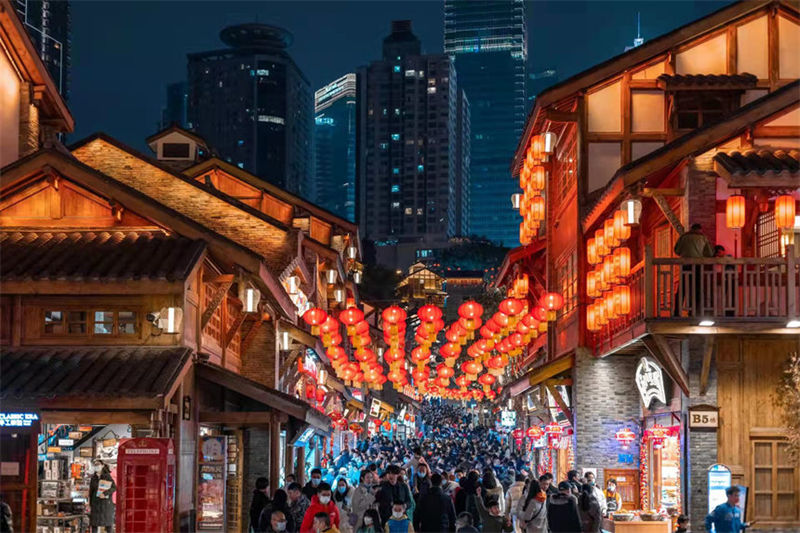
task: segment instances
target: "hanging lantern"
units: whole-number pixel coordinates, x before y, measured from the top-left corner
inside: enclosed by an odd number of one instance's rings
[[[623,449],[627,450],[630,444],[636,440],[636,435],[633,431],[626,427],[626,428],[621,429],[615,433],[615,437],[617,441],[621,444]]]
[[[606,295],[603,299],[606,311],[606,315],[609,320],[613,320],[618,318],[617,307],[615,306],[614,297],[613,291]]]
[[[609,253],[608,249],[606,245],[604,230],[603,229],[599,229],[595,231],[595,244],[598,261]]]
[[[326,278],[328,285],[332,285],[336,283],[338,274],[336,270],[332,268],[326,271]]]
[[[512,431],[512,436],[517,443],[518,444],[523,440],[524,434],[523,430],[519,428],[517,428]]]
[[[437,375],[441,378],[446,378],[448,379],[454,375],[455,373],[454,369],[442,363],[436,366]]]
[[[259,303],[261,294],[259,290],[252,287],[248,287],[244,289],[243,294],[242,303],[243,301],[243,311],[247,313],[253,313],[257,312],[258,304]]]
[[[613,215],[614,231],[617,236],[618,240],[622,241],[627,240],[630,236],[630,228],[626,222],[626,213],[621,210],[616,210]]]
[[[547,321],[554,321],[556,318],[557,311],[564,307],[564,300],[560,293],[550,292],[544,295],[540,301],[539,304],[547,310]]]
[[[546,426],[545,431],[551,438],[560,436],[563,432],[562,426],[554,422],[552,422]]]
[[[537,426],[538,425],[533,425],[526,430],[526,436],[534,441],[536,441],[540,439],[544,433],[541,427]]]
[[[545,201],[544,197],[540,196],[534,196],[531,200],[529,208],[529,212],[530,218],[534,221],[539,222],[544,221],[545,217]]]
[[[346,293],[344,289],[340,288],[338,288],[334,290],[334,299],[337,303],[341,304],[344,303],[346,297]]]
[[[488,392],[492,385],[496,382],[496,377],[491,374],[487,373],[482,375],[478,378],[478,382],[483,386],[484,392]]]
[[[730,229],[740,229],[744,227],[745,223],[746,208],[745,205],[745,197],[741,195],[731,195],[726,201],[726,226]]]
[[[586,244],[587,258],[587,262],[592,265],[596,264],[598,262],[598,258],[595,239],[593,238],[588,239]]]
[[[619,239],[615,232],[614,227],[614,222],[612,218],[604,220],[603,228],[605,240],[605,245],[608,250],[610,250],[619,245]]]
[[[319,326],[327,320],[328,315],[324,310],[317,308],[312,308],[304,312],[303,319],[311,328],[312,335],[319,335]]]
[[[498,304],[498,308],[501,312],[510,317],[515,316],[522,312],[524,308],[524,304],[521,300],[514,298],[506,298]]]
[[[614,287],[613,291],[615,310],[618,315],[627,315],[631,312],[630,291],[630,287],[627,285],[619,285]]]
[[[300,284],[300,280],[298,276],[293,275],[286,278],[286,287],[288,295],[294,295],[299,292]]]
[[[626,247],[619,247],[614,250],[614,267],[618,276],[624,278],[630,276],[631,262],[630,248]]]
[[[587,295],[592,298],[599,296],[599,291],[597,285],[597,279],[594,272],[592,271],[587,273],[586,284]]]
[[[620,209],[625,212],[625,221],[627,225],[639,225],[642,208],[642,202],[637,198],[632,198],[624,201],[620,204]]]
[[[600,328],[597,322],[596,309],[596,304],[589,304],[586,311],[587,329],[590,331],[598,331]]]
[[[347,247],[346,252],[347,259],[354,260],[357,258],[358,254],[358,249],[355,245],[351,245]]]
[[[795,223],[796,209],[794,196],[788,195],[782,195],[775,199],[775,221],[778,228],[785,230],[793,228]]]
[[[531,170],[530,177],[528,183],[531,189],[538,191],[541,191],[545,189],[547,173],[544,167],[540,165],[535,165]]]

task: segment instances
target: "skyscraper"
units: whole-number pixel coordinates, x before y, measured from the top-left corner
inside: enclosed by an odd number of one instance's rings
[[[469,170],[464,161],[469,152],[464,133],[469,130],[469,114],[464,110],[468,99],[460,97],[453,60],[445,54],[422,55],[420,41],[412,32],[410,21],[393,21],[391,34],[383,40],[383,58],[359,70],[358,161],[358,220],[363,237],[376,244],[378,261],[400,269],[408,266],[420,250],[446,246],[451,237],[464,234],[468,227],[464,211],[469,191],[460,183],[469,183]],[[393,247],[390,252],[381,247]]]
[[[71,56],[70,58],[71,44],[71,2],[67,0],[14,0],[17,12],[49,73],[53,79],[60,94],[66,99],[69,95]]]
[[[167,85],[166,90],[166,105],[162,110],[162,114],[160,128],[162,129],[174,124],[183,128],[187,128],[191,129],[192,125],[188,123],[187,110],[188,112],[188,90],[186,81],[172,83]]]
[[[356,73],[349,73],[315,91],[314,159],[314,174],[312,198],[315,203],[351,221],[355,221],[356,125]]]
[[[527,111],[526,90],[527,31],[523,0],[444,0],[444,50],[454,59],[460,88],[464,90],[470,103],[471,123],[471,176],[470,233],[509,246],[518,245],[520,216],[509,214],[510,196],[519,190],[508,169],[523,128]]]
[[[304,196],[311,193],[311,149],[313,118],[310,84],[286,50],[292,41],[292,35],[284,29],[264,24],[252,23],[227,27],[221,31],[220,38],[229,48],[188,54],[188,120],[192,127],[223,158],[271,183]]]

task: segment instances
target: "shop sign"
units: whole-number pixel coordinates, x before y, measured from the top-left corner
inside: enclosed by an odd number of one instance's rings
[[[633,454],[618,454],[618,462],[622,464],[633,464],[634,462],[634,458]],[[618,476],[618,480],[620,480],[619,478]]]
[[[68,433],[68,436],[70,439],[79,440],[83,437],[83,433],[79,431],[73,431]]]
[[[370,416],[374,417],[378,417],[380,413],[380,410],[381,404],[380,400],[373,398],[370,406],[370,410],[369,412]]]
[[[197,520],[197,531],[212,530],[217,531],[224,530],[226,521],[225,510],[226,474],[226,462],[227,456],[226,451],[227,439],[223,436],[201,436],[200,442],[199,473],[197,487],[197,499],[198,503]]]
[[[723,464],[715,464],[708,468],[708,510],[710,514],[718,505],[727,501],[726,491],[731,485],[731,470]]]
[[[698,405],[689,408],[689,425],[690,429],[716,429],[719,425],[719,411],[718,407],[707,405]]]
[[[305,447],[308,443],[314,434],[314,428],[309,425],[296,440],[294,444],[295,447]]]
[[[61,447],[51,446],[49,447],[47,447],[47,453],[58,453],[62,452]]]
[[[660,366],[648,357],[642,357],[637,366],[635,374],[635,380],[644,406],[648,408],[654,399],[666,405],[666,393],[663,372]]]
[[[517,422],[516,419],[516,411],[504,410],[501,413],[501,425],[505,427],[515,427]]]
[[[34,421],[39,421],[39,416],[35,413],[12,413],[2,412],[0,415],[0,427],[31,427]]]
[[[70,447],[74,446],[74,440],[72,439],[58,439],[58,445],[62,447]]]

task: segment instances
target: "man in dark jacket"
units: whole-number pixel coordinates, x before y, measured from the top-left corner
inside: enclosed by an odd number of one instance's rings
[[[249,514],[250,516],[250,530],[258,533],[261,531],[259,527],[259,522],[262,512],[270,503],[270,499],[268,495],[269,481],[266,477],[260,477],[256,479],[256,486],[253,493]]]
[[[386,480],[381,483],[380,488],[376,496],[376,500],[381,520],[384,525],[392,513],[392,506],[395,501],[400,501],[408,508],[412,501],[410,490],[406,483],[399,481],[400,467],[393,464],[387,467],[386,474]]]
[[[318,493],[318,488],[322,480],[322,473],[320,468],[312,468],[310,475],[310,481],[303,487],[302,491],[303,493],[309,501]]]
[[[452,499],[443,493],[441,488],[442,480],[442,476],[437,473],[431,476],[430,480],[431,486],[427,493],[420,496],[414,515],[414,530],[420,532],[453,532],[455,525],[455,511]]]
[[[563,481],[558,484],[559,493],[548,498],[547,512],[549,529],[553,533],[573,533],[581,530],[581,525],[580,516],[578,511],[577,500],[571,493],[571,485],[569,481]]]

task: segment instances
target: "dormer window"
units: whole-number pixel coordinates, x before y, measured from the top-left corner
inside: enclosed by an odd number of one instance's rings
[[[190,158],[190,147],[189,143],[168,143],[163,143],[162,152],[163,157],[168,158]]]

